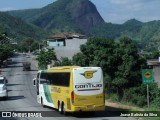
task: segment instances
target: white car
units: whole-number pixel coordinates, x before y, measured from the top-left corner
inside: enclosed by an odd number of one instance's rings
[[[0,76],[0,98],[5,98],[6,100],[8,96],[7,87],[7,82],[8,82],[6,78],[2,76]]]

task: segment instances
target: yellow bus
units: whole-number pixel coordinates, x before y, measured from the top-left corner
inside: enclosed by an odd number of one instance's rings
[[[38,71],[37,76],[37,77],[33,79],[33,82],[37,89],[37,101],[44,106],[47,106],[55,108],[61,113],[64,114],[67,112],[71,112],[96,111],[103,111],[105,108],[105,104],[104,85],[102,69],[99,67],[89,67],[69,66],[65,66],[63,67],[54,67],[47,70],[42,70]]]

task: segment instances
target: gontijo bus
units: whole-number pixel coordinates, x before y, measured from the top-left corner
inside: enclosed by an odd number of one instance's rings
[[[99,67],[89,67],[69,66],[66,66],[62,67],[54,67],[47,70],[42,70],[38,71],[37,76],[37,77],[33,79],[33,82],[37,89],[37,101],[44,106],[47,106],[55,108],[61,113],[71,112],[88,111],[102,111],[106,108],[105,107],[104,84],[103,79],[102,69]]]

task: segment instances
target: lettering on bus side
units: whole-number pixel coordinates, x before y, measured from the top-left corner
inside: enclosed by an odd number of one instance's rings
[[[60,93],[61,92],[60,88],[54,87],[52,87],[51,90],[51,92],[55,92]]]
[[[78,88],[99,88],[103,86],[102,84],[96,84],[86,83],[88,84],[76,85],[75,86],[76,90]]]

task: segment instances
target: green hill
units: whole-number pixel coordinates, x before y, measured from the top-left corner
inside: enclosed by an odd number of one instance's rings
[[[5,32],[9,35],[7,36],[11,36],[12,38],[16,38],[18,40],[22,39],[26,37],[30,37],[36,39],[41,39],[41,38],[46,36],[48,34],[43,30],[41,29],[36,26],[29,24],[20,19],[9,15],[3,12],[0,12],[0,30]]]
[[[134,40],[138,42],[137,46],[141,49],[144,49],[148,51],[157,50],[160,44],[159,40],[160,36],[160,21],[153,21],[144,23],[139,21],[135,19],[132,19],[127,21],[123,24],[115,24],[104,22],[104,21],[98,12],[94,4],[88,0],[57,0],[57,1],[50,4],[42,8],[37,9],[19,10],[6,12],[9,14],[13,16],[18,17],[23,20],[30,24],[28,25],[33,27],[31,28],[35,30],[37,30],[34,35],[39,35],[39,28],[38,30],[35,27],[41,28],[51,34],[62,32],[78,32],[91,36],[105,37],[106,38],[117,39],[123,36],[127,36]],[[27,35],[33,35],[34,32],[30,32],[33,30],[29,30],[28,31]],[[19,32],[22,32],[26,30],[20,30],[23,28],[17,28],[17,30],[20,29]],[[12,23],[14,21],[10,21],[12,22],[7,24],[11,24],[14,27]],[[27,25],[25,28],[27,28],[28,24]],[[29,26],[28,29],[31,29]],[[14,30],[11,32],[15,32]]]
[[[160,21],[153,21],[144,23],[136,20],[134,19],[132,19],[127,21],[123,24],[119,24],[105,23],[97,26],[93,28],[90,32],[91,35],[93,36],[109,38],[113,39],[117,39],[123,36],[127,36],[136,41],[137,41],[138,44],[136,45],[141,49],[143,49],[149,51],[157,50],[159,45],[160,45]]]
[[[104,21],[98,12],[94,4],[93,4],[88,0],[59,0],[55,2],[51,4],[50,4],[45,7],[38,9],[20,10],[16,11],[12,11],[8,12],[9,14],[14,16],[19,17],[24,20],[35,25],[44,29],[52,32],[53,33],[69,31],[73,31],[86,33],[95,26],[99,24],[104,23]]]

